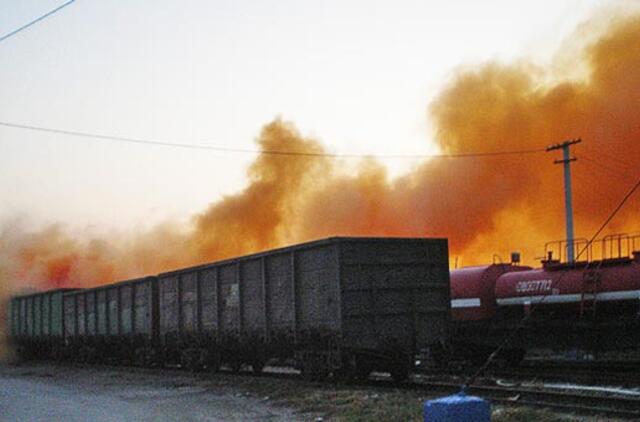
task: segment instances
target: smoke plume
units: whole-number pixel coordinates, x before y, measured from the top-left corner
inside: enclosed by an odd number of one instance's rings
[[[383,165],[373,160],[363,160],[356,171],[348,171],[332,158],[260,154],[248,171],[248,183],[244,190],[213,203],[192,218],[188,227],[169,222],[144,232],[86,237],[76,235],[58,224],[36,233],[13,221],[0,228],[0,284],[5,295],[25,286],[36,288],[96,285],[331,235],[441,236],[449,238],[452,256],[461,256],[463,265],[492,261],[496,252],[504,256],[512,249],[519,249],[530,264],[546,240],[564,237],[562,168],[552,162],[562,157],[557,152],[455,159],[431,158],[400,178],[390,179]],[[545,68],[525,61],[508,64],[492,62],[458,70],[428,107],[428,118],[434,122],[436,140],[444,153],[541,149],[545,146],[579,137],[584,141],[573,149],[579,160],[572,165],[577,235],[588,238],[636,180],[640,152],[640,16],[612,17],[600,34],[586,41],[570,42],[565,46],[584,72],[579,76],[558,74],[556,67]],[[264,127],[257,140],[261,149],[321,153],[325,151],[318,141],[302,136],[292,124],[278,118]],[[637,212],[640,199],[636,195],[614,221],[607,231],[637,230]]]

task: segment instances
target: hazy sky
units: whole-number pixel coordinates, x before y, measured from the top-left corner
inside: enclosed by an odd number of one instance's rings
[[[330,151],[344,153],[430,153],[435,151],[425,109],[457,67],[492,59],[507,61],[523,57],[543,63],[551,60],[553,53],[578,24],[600,7],[623,7],[631,1],[477,1],[362,1],[151,1],[79,0],[59,13],[0,44],[0,121],[106,134],[250,149],[262,126],[277,116],[294,122],[303,134],[317,137]],[[0,127],[0,220],[25,215],[38,224],[61,222],[77,227],[131,227],[146,225],[168,218],[186,218],[223,194],[235,192],[245,184],[244,173],[252,155],[109,143]],[[0,36],[65,2],[44,0],[0,0]],[[394,175],[413,163],[388,161]]]

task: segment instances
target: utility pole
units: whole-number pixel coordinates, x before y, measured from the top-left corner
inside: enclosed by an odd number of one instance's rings
[[[574,238],[573,215],[572,197],[571,176],[570,163],[577,160],[575,157],[570,157],[570,146],[581,142],[581,139],[575,139],[573,140],[568,140],[561,143],[552,145],[547,147],[546,151],[562,149],[563,155],[563,160],[554,160],[554,164],[563,164],[564,168],[565,211],[566,223],[567,261],[571,263],[575,261]]]

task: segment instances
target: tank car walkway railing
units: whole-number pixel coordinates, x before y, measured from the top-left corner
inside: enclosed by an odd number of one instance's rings
[[[608,235],[589,244],[587,239],[580,238],[573,240],[574,250],[584,250],[582,262],[587,262],[613,260],[621,260],[632,257],[634,252],[640,251],[640,233],[616,233]],[[545,259],[561,264],[568,264],[567,251],[569,246],[567,240],[556,240],[545,243]]]

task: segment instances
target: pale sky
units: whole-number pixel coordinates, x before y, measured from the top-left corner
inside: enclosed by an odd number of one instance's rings
[[[524,58],[545,64],[577,25],[602,7],[625,7],[630,1],[579,0],[549,1],[478,0],[354,1],[255,1],[79,0],[59,13],[0,43],[0,121],[102,134],[252,149],[261,127],[278,115],[295,123],[302,134],[318,138],[332,153],[427,154],[435,151],[425,109],[457,67],[493,59],[503,61]],[[0,221],[23,215],[36,225],[62,221],[72,227],[122,228],[144,226],[170,218],[185,219],[224,194],[232,193],[246,185],[245,169],[255,156],[113,143],[0,127]],[[64,0],[0,0],[0,36],[65,2]],[[386,162],[395,176],[412,162],[395,160]]]

